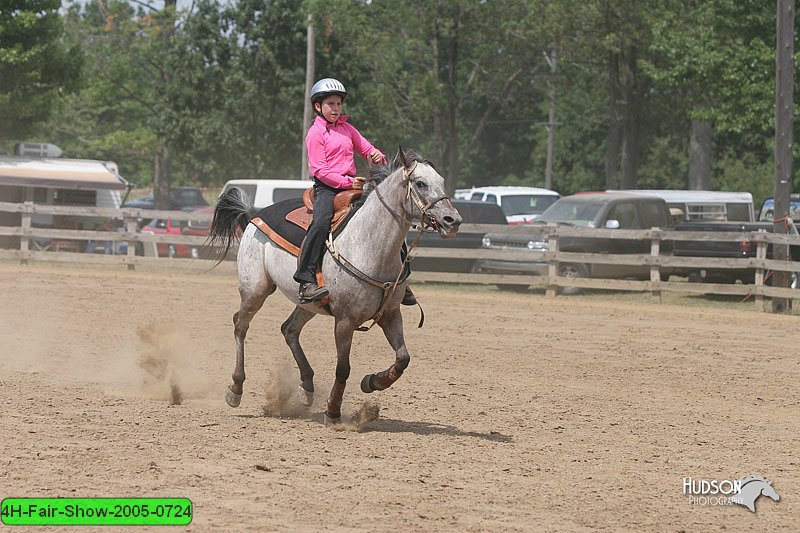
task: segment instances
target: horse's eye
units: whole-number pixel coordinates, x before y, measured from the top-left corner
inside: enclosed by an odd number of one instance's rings
[[[416,184],[416,185],[419,189],[423,189],[427,188],[427,184],[426,183],[421,181],[417,181]]]

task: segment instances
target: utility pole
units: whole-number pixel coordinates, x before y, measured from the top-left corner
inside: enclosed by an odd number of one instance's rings
[[[792,177],[792,138],[793,116],[794,66],[794,0],[777,0],[776,43],[776,128],[775,133],[774,222],[773,233],[786,235]],[[773,259],[785,261],[789,258],[788,245],[773,244]],[[784,271],[773,271],[773,287],[788,287],[788,273]],[[789,301],[785,298],[772,298],[772,312],[782,313],[787,310]]]
[[[554,47],[549,54],[545,53],[545,58],[550,68],[550,75],[548,79],[549,110],[547,128],[547,145],[546,158],[545,189],[552,189],[553,173],[554,132],[556,124],[555,121],[555,112],[556,96],[554,78],[556,73],[558,48]]]
[[[309,176],[307,158],[307,148],[305,142],[305,138],[307,130],[311,121],[312,109],[309,101],[311,88],[314,82],[315,60],[314,56],[315,50],[315,40],[311,13],[307,18],[307,45],[306,68],[305,96],[303,117],[303,121],[301,131],[301,142],[302,146],[301,157],[301,180],[310,180]]]

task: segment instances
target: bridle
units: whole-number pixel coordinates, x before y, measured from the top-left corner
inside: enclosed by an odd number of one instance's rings
[[[383,315],[389,302],[399,283],[405,281],[403,274],[405,270],[405,264],[411,260],[411,252],[419,242],[424,232],[438,232],[441,226],[438,220],[428,212],[434,205],[443,200],[450,200],[450,196],[442,195],[426,203],[425,204],[414,186],[417,180],[412,177],[418,161],[413,161],[412,165],[403,169],[403,181],[407,183],[406,201],[410,200],[412,205],[408,210],[413,214],[414,206],[420,210],[422,225],[417,228],[419,234],[410,246],[401,268],[394,280],[379,280],[371,277],[362,272],[340,254],[334,244],[333,234],[331,233],[326,241],[326,245],[330,254],[337,263],[356,277],[383,290],[382,300],[378,311],[372,319],[372,325],[358,327],[356,331],[367,331],[375,325]],[[381,203],[398,222],[403,221],[411,223],[414,218],[398,214],[389,206],[381,195],[380,190],[376,187],[374,191]],[[420,305],[421,317],[418,327],[422,327],[424,320],[424,314]]]
[[[430,214],[429,211],[434,205],[443,200],[450,200],[449,196],[445,194],[435,198],[426,203],[422,199],[417,191],[415,186],[417,182],[413,175],[417,165],[417,161],[413,161],[409,167],[403,169],[403,181],[407,186],[405,202],[410,202],[407,212],[412,213],[410,217],[403,213],[402,215],[397,213],[392,207],[387,204],[377,187],[373,190],[382,204],[395,220],[412,224],[414,217],[413,215],[415,207],[419,210],[421,225],[414,228],[421,232],[436,233],[441,229],[441,225],[434,215]]]
[[[434,205],[443,200],[450,200],[449,196],[445,194],[435,198],[425,204],[414,186],[417,182],[413,175],[417,165],[417,161],[413,161],[412,165],[403,169],[404,180],[407,184],[407,189],[406,200],[410,199],[413,205],[409,211],[413,211],[413,206],[420,210],[420,214],[421,226],[418,230],[426,232],[437,232],[441,229],[441,225],[434,215],[430,214],[429,211]],[[403,217],[408,221],[409,217]]]

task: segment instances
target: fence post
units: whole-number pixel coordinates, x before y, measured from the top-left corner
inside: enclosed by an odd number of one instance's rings
[[[555,280],[558,274],[558,259],[559,245],[558,226],[553,226],[552,228],[548,228],[547,239],[548,237],[548,251],[552,254],[548,266],[548,282],[546,290],[546,297],[556,297],[558,286]]]
[[[650,279],[653,286],[652,293],[652,297],[658,297],[659,301],[661,301],[661,292],[660,288],[661,280],[660,265],[656,264],[660,255],[660,245],[661,233],[660,228],[655,227],[651,229],[651,256],[654,261],[651,265],[650,270]]]
[[[20,237],[20,250],[22,254],[21,264],[26,265],[28,264],[28,259],[30,242],[28,234],[31,228],[32,210],[33,202],[27,200],[24,204],[24,209],[21,214],[21,228],[22,234]]]
[[[127,270],[131,271],[135,270],[134,260],[136,252],[136,241],[127,241]],[[131,233],[136,233],[138,228],[137,219],[133,217],[125,217],[126,225],[126,232]]]
[[[758,311],[764,312],[763,296],[760,292],[763,288],[764,284],[765,272],[764,268],[757,268],[755,272],[754,288],[757,292],[754,299]],[[766,258],[767,246],[769,245],[763,240],[759,239],[757,246],[756,258],[762,260]],[[761,229],[757,233],[765,233],[765,230]]]

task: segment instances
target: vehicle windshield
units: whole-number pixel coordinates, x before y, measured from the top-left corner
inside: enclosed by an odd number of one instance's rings
[[[538,195],[534,194],[506,195],[501,196],[501,207],[506,216],[526,214],[541,214],[560,198],[555,195]]]
[[[546,223],[550,222],[557,223],[568,223],[575,226],[592,227],[594,223],[605,203],[601,201],[591,202],[565,200],[563,199],[553,205],[537,219],[537,222]]]
[[[759,221],[774,221],[774,198],[769,198],[764,201],[759,214]],[[800,220],[800,202],[794,200],[790,200],[790,208],[789,217],[796,221]]]

